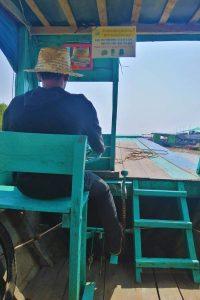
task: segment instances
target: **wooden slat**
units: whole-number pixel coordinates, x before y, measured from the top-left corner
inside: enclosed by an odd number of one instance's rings
[[[137,34],[140,35],[183,35],[181,34],[193,35],[200,34],[200,24],[192,23],[188,24],[175,24],[177,25],[171,24],[137,24],[136,28],[137,30]],[[38,26],[34,27],[31,27],[30,31],[32,35],[66,35],[74,33],[74,29],[70,26],[49,26],[45,27]],[[92,27],[84,28],[86,27],[80,27],[76,32],[76,33],[81,34],[90,34],[92,31]]]
[[[11,171],[43,173],[62,174],[73,174],[73,166],[76,149],[82,145],[84,148],[84,139],[81,141],[78,136],[63,135],[22,133],[10,132],[0,132],[0,167],[1,171]],[[84,149],[82,149],[82,153],[84,153]]]
[[[137,144],[131,141],[127,141],[119,140],[121,141],[117,141],[116,152],[116,170],[120,172],[124,169],[127,169],[129,173],[128,176],[131,177],[146,178],[150,178],[158,179],[160,178],[165,179],[169,179],[172,178],[151,160],[152,159],[147,158],[135,160],[136,159],[126,159],[126,157],[130,155],[131,151],[135,150],[133,149],[139,150],[139,148]]]
[[[60,299],[58,298],[51,298],[53,292],[54,294],[54,289],[56,289],[56,287],[55,283],[60,273],[61,271],[62,273],[63,265],[66,263],[63,261],[61,261],[52,268],[48,267],[44,267],[29,284],[28,284],[23,293],[26,299],[36,300],[43,299],[41,300],[45,300]],[[64,288],[66,287],[63,287],[63,294],[64,292]],[[67,274],[67,270],[66,268],[66,272]],[[64,282],[64,277],[63,280]]]
[[[94,297],[95,300],[102,300],[104,299],[105,277],[105,262],[103,259],[102,264],[99,262],[95,261],[92,265],[90,271],[88,268],[87,271],[87,281],[91,282],[95,282],[96,288],[95,292]],[[64,298],[63,300],[65,300]]]
[[[29,6],[33,12],[44,26],[48,26],[50,25],[48,21],[41,11],[40,10],[36,4],[34,0],[26,0],[26,2]]]
[[[102,26],[106,26],[108,25],[107,16],[106,4],[106,0],[96,0],[97,2],[97,6],[99,15],[100,25]]]
[[[68,0],[59,0],[59,3],[66,17],[69,24],[73,29],[74,30],[72,31],[77,30],[77,25],[74,17],[70,6]]]
[[[198,9],[194,14],[190,20],[189,23],[194,23],[199,21],[200,19],[200,8],[198,8]]]
[[[134,268],[132,264],[116,265],[109,265],[107,262],[106,268],[105,287],[105,291],[104,300],[120,300],[124,299],[129,300],[135,299],[140,300],[157,300],[158,298],[157,292],[152,272],[147,274],[147,273],[143,274],[142,279],[142,284],[136,284],[134,280]]]
[[[0,0],[0,4],[8,11],[13,15],[17,18],[16,19],[22,23],[27,26],[29,24],[27,24],[25,19],[23,15],[16,5],[10,0]]]
[[[159,23],[162,24],[166,23],[168,20],[172,11],[174,8],[178,0],[168,0],[168,1],[165,7],[163,12]]]
[[[177,300],[181,300],[183,299],[177,286],[176,283],[170,273],[171,272],[162,272],[156,271],[155,273],[158,290],[160,298],[160,300],[170,300],[172,299]]]
[[[191,278],[188,277],[188,273],[187,275],[186,272],[177,272],[172,274],[174,276],[180,291],[182,295],[185,300],[199,300],[200,298],[200,294],[199,285],[192,282]]]
[[[134,3],[132,12],[131,23],[137,23],[139,19],[141,8],[142,4],[142,0],[135,0]]]

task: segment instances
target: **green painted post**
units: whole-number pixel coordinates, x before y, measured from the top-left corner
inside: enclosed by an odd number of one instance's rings
[[[135,269],[136,282],[140,283],[141,281],[141,268],[137,267],[137,261],[139,258],[140,260],[142,256],[141,243],[141,230],[139,227],[135,227],[134,225],[134,242],[135,254],[135,258],[136,262]],[[139,197],[138,195],[134,195],[134,189],[138,189],[139,187],[139,185],[138,180],[134,180],[133,183],[133,210],[134,220],[136,220],[140,219],[140,212]]]
[[[186,229],[185,233],[186,233],[187,248],[190,259],[195,260],[197,260],[196,249],[195,251],[195,246],[194,242],[192,229]],[[185,221],[189,222],[190,220],[189,212],[187,202],[186,197],[180,197],[180,205],[181,213],[183,221]],[[192,271],[194,282],[199,283],[200,283],[200,271],[198,270],[193,269]],[[178,185],[179,190],[183,191],[185,190],[183,182],[179,182]]]
[[[82,215],[82,227],[81,232],[81,263],[80,270],[81,276],[80,280],[81,292],[83,292],[85,287],[86,281],[86,267],[87,269],[86,262],[87,258],[86,255],[87,237],[87,211],[88,207],[87,203],[85,203],[83,208]]]
[[[18,38],[19,44],[18,68],[16,75],[15,88],[15,94],[18,95],[22,94],[38,86],[38,82],[35,74],[33,73],[28,73],[24,71],[26,69],[34,67],[34,66],[36,62],[37,52],[37,48],[34,44],[32,39],[29,34],[25,26],[21,26],[19,29],[19,34]]]
[[[110,169],[113,170],[114,170],[115,166],[115,154],[116,136],[116,132],[117,114],[118,96],[118,81],[119,73],[118,75],[119,67],[119,59],[113,59],[113,83],[112,102],[112,106],[113,104],[112,113],[112,120],[111,139],[111,150],[110,157],[111,155],[110,165]]]
[[[196,172],[199,176],[200,174],[200,157],[199,160]]]
[[[75,174],[73,177],[72,188],[72,204],[71,213],[70,236],[70,246],[69,269],[69,300],[80,300],[80,293],[83,289],[81,277],[81,272],[83,276],[84,274],[81,265],[85,256],[81,251],[81,246],[86,247],[82,242],[82,238],[86,237],[86,232],[83,236],[83,228],[87,226],[81,226],[86,222],[85,217],[86,217],[83,208],[83,199],[82,194],[84,187],[84,180],[85,160],[85,156],[82,155],[83,151],[82,150],[84,146],[84,153],[86,153],[86,141],[83,145],[83,141],[80,140],[78,144],[75,149],[75,157],[76,159],[74,163],[74,169]],[[76,170],[79,170],[78,174],[75,172]],[[83,212],[84,214],[84,221],[83,218]]]

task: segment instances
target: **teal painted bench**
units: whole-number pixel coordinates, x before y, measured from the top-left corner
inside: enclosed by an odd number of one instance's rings
[[[94,284],[86,284],[86,251],[87,229],[87,207],[88,193],[84,191],[84,180],[85,158],[87,139],[85,136],[56,135],[48,134],[18,133],[14,132],[0,132],[0,173],[13,172],[28,172],[72,175],[72,190],[71,197],[67,197],[53,200],[41,200],[29,198],[23,195],[16,187],[12,186],[0,185],[0,209],[8,209],[55,213],[60,213],[63,217],[63,227],[70,227],[70,243],[69,266],[69,300],[77,300],[83,297],[83,299],[92,299],[94,292]]]

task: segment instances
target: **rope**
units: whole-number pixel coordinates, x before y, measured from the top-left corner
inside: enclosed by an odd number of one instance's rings
[[[164,159],[171,164],[187,173],[194,176],[195,178],[196,176],[199,180],[199,176],[192,172],[190,172],[190,171],[183,168],[179,166],[178,166],[174,163],[167,159],[162,157],[162,156],[158,154],[158,156]],[[143,143],[141,142],[143,141],[139,141],[139,142],[149,149],[151,150],[152,149]]]
[[[127,155],[123,158],[122,159],[122,154],[121,152],[121,157],[120,159],[116,159],[116,163],[122,164],[124,168],[123,162],[124,163],[127,160],[139,160],[149,158],[157,157],[159,153],[160,152],[165,155],[169,152],[166,150],[158,150],[158,151],[153,149],[147,150],[149,149],[140,149],[132,147],[116,146],[118,148],[126,150],[129,150],[130,152],[126,154]]]

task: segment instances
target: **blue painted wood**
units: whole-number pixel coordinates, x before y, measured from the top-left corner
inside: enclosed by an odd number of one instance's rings
[[[185,180],[193,180],[198,178],[196,171],[188,169],[187,170],[186,164],[189,165],[194,168],[196,167],[193,165],[191,166],[191,162],[189,161],[185,164],[185,168],[183,168],[177,163],[176,165],[176,160],[178,163],[179,159],[179,156],[175,154],[176,156],[173,161],[172,161],[166,157],[168,156],[169,150],[157,144],[153,143],[151,145],[147,145],[145,139],[139,139],[135,138],[137,139],[129,139],[129,141],[133,140],[132,141],[137,144],[140,149],[141,149],[153,151],[159,155],[151,158],[150,158],[153,162],[166,172],[172,179]],[[181,160],[182,162],[186,160],[186,159],[182,157]]]
[[[179,167],[189,171],[193,171],[196,170],[196,164],[186,158],[185,158],[170,150],[165,148],[160,145],[153,142],[144,138],[138,138],[139,142],[140,142],[150,149],[153,149],[153,151],[157,152],[160,156],[172,163]]]

